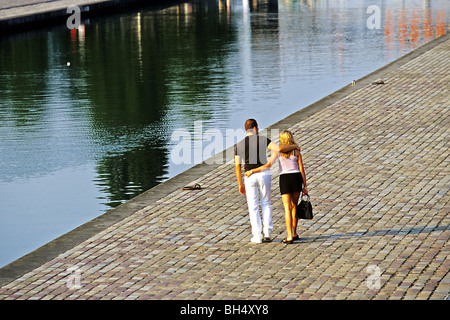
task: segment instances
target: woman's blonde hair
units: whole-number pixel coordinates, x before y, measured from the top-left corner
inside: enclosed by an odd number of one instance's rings
[[[280,139],[280,144],[289,145],[296,144],[293,136],[291,132],[287,130],[285,130],[280,133],[279,141]],[[288,157],[288,154],[284,153],[280,153],[285,157]]]

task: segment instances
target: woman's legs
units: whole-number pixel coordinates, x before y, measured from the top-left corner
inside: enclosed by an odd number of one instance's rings
[[[287,232],[287,235],[286,239],[287,241],[291,241],[293,237],[292,232],[292,206],[291,195],[289,194],[282,194],[281,196],[285,211],[285,220]]]
[[[297,235],[296,230],[297,232],[297,224],[298,220],[296,217],[296,207],[299,198],[300,192],[293,192],[295,193],[283,194],[281,196],[285,211],[285,219],[287,234],[286,241],[290,241]]]
[[[300,195],[300,192],[295,192],[289,195],[291,195],[291,202],[292,208],[291,212],[292,228],[292,237],[294,237],[298,236],[297,233],[297,226],[298,220],[296,216],[296,209]]]

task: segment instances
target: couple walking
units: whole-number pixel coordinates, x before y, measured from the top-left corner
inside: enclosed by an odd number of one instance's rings
[[[235,170],[240,193],[246,195],[252,231],[251,243],[271,242],[271,232],[273,228],[272,219],[271,192],[271,180],[270,167],[278,158],[280,169],[280,175],[279,179],[281,196],[285,211],[285,219],[287,231],[287,237],[282,241],[288,245],[298,238],[297,229],[296,206],[301,193],[308,194],[306,183],[306,177],[299,148],[290,132],[286,130],[280,133],[280,146],[274,143],[266,137],[259,134],[258,123],[253,119],[248,119],[245,123],[246,137],[235,145]],[[267,162],[266,149],[272,150],[271,158]],[[244,163],[245,176],[243,184],[241,167]],[[262,208],[262,224],[259,212],[259,203]]]

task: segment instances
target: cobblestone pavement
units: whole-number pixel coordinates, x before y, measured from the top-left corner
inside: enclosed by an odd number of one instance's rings
[[[274,221],[273,242],[268,244],[250,244],[251,233],[245,198],[239,194],[232,164],[224,164],[186,184],[200,183],[205,189],[194,191],[178,190],[162,198],[1,288],[0,298],[5,299],[448,299],[450,288],[449,261],[450,211],[449,201],[450,175],[449,151],[450,117],[450,42],[448,38],[444,42],[383,76],[384,84],[368,84],[357,88],[345,97],[290,127],[301,147],[315,216],[313,220],[299,222],[300,240],[290,246],[280,243],[285,236],[284,214],[278,189],[278,167],[272,167]]]

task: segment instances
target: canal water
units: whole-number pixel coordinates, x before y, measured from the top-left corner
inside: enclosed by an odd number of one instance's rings
[[[0,38],[0,267],[194,165],[199,159],[193,154],[175,152],[182,142],[190,146],[207,138],[202,133],[213,130],[226,136],[227,129],[237,133],[242,129],[244,120],[250,117],[257,119],[262,129],[447,32],[449,28],[450,13],[448,0],[388,1],[340,0],[204,0],[162,8],[147,8],[106,17],[83,20],[78,30],[68,30],[65,25]],[[231,142],[224,140],[219,146],[228,147]]]

